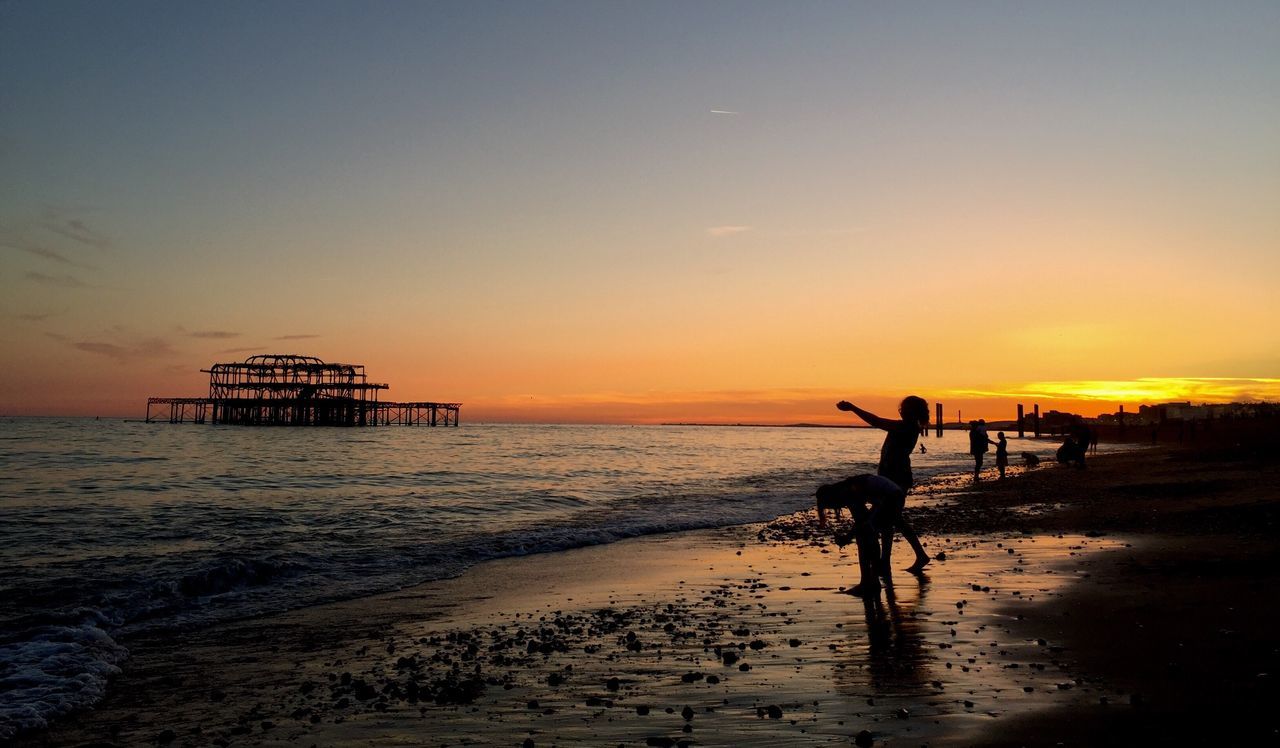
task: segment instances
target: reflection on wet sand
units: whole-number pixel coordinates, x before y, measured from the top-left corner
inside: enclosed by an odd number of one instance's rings
[[[1011,615],[1036,616],[1035,604],[1087,569],[1095,551],[1120,545],[1115,540],[1074,537],[936,538],[930,545],[946,556],[921,577],[902,575],[870,602],[838,591],[856,571],[855,559],[828,547],[792,542],[758,543],[748,529],[634,541],[478,567],[464,577],[378,598],[318,607],[273,621],[243,622],[163,648],[139,648],[120,693],[148,692],[148,709],[141,710],[125,696],[113,698],[59,739],[68,743],[107,739],[143,743],[172,726],[171,715],[184,715],[191,745],[233,740],[237,744],[309,743],[348,745],[430,737],[431,742],[630,744],[774,746],[844,743],[865,728],[878,742],[902,738],[937,745],[1014,710],[1025,713],[1106,692],[1073,671],[1069,654],[1054,649],[1052,621],[1044,622],[1044,640],[1010,634]],[[246,661],[274,662],[270,677],[246,673]]]
[[[913,579],[914,600],[899,601],[898,585],[887,585],[883,592],[883,599],[863,600],[864,613],[867,627],[868,665],[871,686],[879,694],[898,696],[914,696],[924,692],[922,687],[929,679],[928,668],[930,660],[926,655],[925,640],[920,622],[915,616],[916,608],[924,603],[927,586],[923,577]]]

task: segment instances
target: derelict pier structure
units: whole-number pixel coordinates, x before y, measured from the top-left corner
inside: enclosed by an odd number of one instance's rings
[[[204,423],[262,426],[358,426],[401,425],[458,426],[460,403],[378,401],[378,392],[389,388],[388,384],[368,382],[364,365],[329,363],[307,356],[271,354],[251,356],[243,362],[215,364],[204,372],[210,375],[208,398],[148,398],[145,422]]]

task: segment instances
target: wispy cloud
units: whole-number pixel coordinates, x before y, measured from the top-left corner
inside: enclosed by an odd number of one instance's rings
[[[67,288],[86,288],[90,287],[88,284],[69,274],[50,275],[34,271],[31,271],[26,274],[27,279],[43,285],[53,286]]]
[[[159,338],[148,338],[126,344],[100,341],[79,341],[70,343],[71,347],[84,352],[105,356],[121,362],[147,358],[152,358],[173,355],[177,353],[166,340]]]
[[[751,231],[753,227],[742,225],[723,225],[706,228],[706,233],[712,237],[719,238],[731,236]]]
[[[242,333],[230,331],[211,330],[205,331],[195,331],[188,333],[189,337],[204,339],[229,339],[239,337]]]
[[[1092,380],[1036,382],[1019,385],[948,391],[944,395],[968,398],[1035,398],[1133,403],[1154,403],[1174,401],[1221,402],[1280,399],[1280,378],[1160,377],[1147,377],[1128,380]]]
[[[224,349],[217,351],[218,354],[231,354],[249,352],[261,352],[267,347],[259,345],[257,346],[249,346]]]
[[[285,341],[290,340],[295,340],[312,339],[322,337],[318,334],[289,334],[276,337],[275,340]]]
[[[19,320],[30,322],[40,322],[62,314],[65,314],[67,310],[53,311],[34,313],[22,313],[14,315]]]
[[[19,251],[56,262],[69,265],[75,265],[76,263],[64,255],[54,250],[39,246],[31,245],[12,240],[0,241],[0,246],[4,246]]]
[[[49,231],[82,244],[104,250],[113,247],[113,241],[103,233],[90,227],[82,220],[78,218],[69,218],[60,211],[53,209],[45,210],[43,219],[40,223],[41,227]]]

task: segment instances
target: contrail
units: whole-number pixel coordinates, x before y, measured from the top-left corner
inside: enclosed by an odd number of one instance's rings
[[[741,112],[728,110],[723,110],[713,109],[709,111],[714,114],[735,115],[741,114]]]

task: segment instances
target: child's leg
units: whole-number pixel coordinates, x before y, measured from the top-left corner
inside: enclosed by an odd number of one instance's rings
[[[877,571],[879,552],[876,541],[876,533],[869,512],[863,507],[855,504],[851,509],[855,523],[854,527],[857,547],[860,573],[860,581],[852,591],[856,594],[865,596],[878,594],[880,587]]]
[[[888,527],[883,529],[879,532],[880,538],[880,552],[878,568],[878,573],[883,576],[888,577],[891,572],[891,558],[894,530],[891,522]]]
[[[925,552],[917,534],[907,521],[904,514],[900,514],[897,520],[897,526],[915,554],[915,561],[907,570],[911,572],[919,571],[931,561],[931,557]]]

